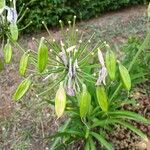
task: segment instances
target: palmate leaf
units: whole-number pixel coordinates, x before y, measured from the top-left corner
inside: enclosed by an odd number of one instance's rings
[[[94,132],[89,133],[96,139],[98,140],[100,144],[101,144],[108,150],[113,150],[115,149],[111,146],[112,145],[108,143],[103,136]]]
[[[121,120],[115,119],[110,119],[110,121],[114,124],[119,124],[129,129],[138,135],[145,140],[147,140],[148,139],[146,135],[141,131],[129,123],[125,122]]]
[[[141,115],[134,112],[119,110],[118,111],[110,112],[108,112],[108,114],[116,118],[123,118],[121,119],[126,118],[140,122],[147,123],[145,124],[150,124],[150,120],[149,120],[145,118]]]

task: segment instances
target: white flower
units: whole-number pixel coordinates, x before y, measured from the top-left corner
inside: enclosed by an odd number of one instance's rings
[[[97,80],[96,85],[101,85],[103,83],[105,86],[106,84],[105,79],[107,76],[107,70],[105,66],[103,67],[102,68],[99,72],[99,76]]]
[[[100,49],[98,49],[98,57],[99,61],[102,66],[105,66],[103,57],[102,53]]]
[[[6,6],[5,9],[9,12],[7,14],[7,18],[8,22],[16,24],[18,16],[17,17],[17,13],[16,9],[12,8],[10,8]]]
[[[65,50],[68,52],[68,53],[72,51],[76,48],[76,45],[74,45],[70,47]]]
[[[97,80],[96,85],[101,85],[103,82],[104,86],[106,84],[105,80],[107,76],[108,72],[107,74],[107,68],[106,70],[104,59],[101,51],[100,50],[99,48],[98,51],[98,55],[99,61],[102,67],[100,71],[99,72],[99,76]]]

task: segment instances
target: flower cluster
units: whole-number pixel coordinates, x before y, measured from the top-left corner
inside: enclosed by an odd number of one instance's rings
[[[18,14],[17,16],[16,5],[16,0],[13,0],[13,7],[8,7],[6,4],[5,0],[3,0],[1,1],[0,10],[0,14],[1,16],[5,9],[6,11],[7,9],[7,21],[12,24],[16,24],[17,22]]]

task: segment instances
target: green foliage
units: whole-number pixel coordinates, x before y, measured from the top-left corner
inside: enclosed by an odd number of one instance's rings
[[[17,2],[17,4],[19,7],[23,5],[24,2],[26,5],[30,10],[26,15],[24,20],[22,20],[22,24],[25,25],[30,21],[32,20],[33,21],[32,26],[32,30],[38,29],[42,28],[42,23],[40,22],[44,21],[48,26],[54,26],[58,25],[58,21],[61,20],[66,21],[70,20],[72,15],[76,15],[78,20],[87,19],[98,16],[102,13],[108,11],[112,10],[116,10],[122,7],[128,6],[130,5],[141,4],[144,2],[141,0],[118,0],[120,1],[114,0],[66,0],[42,0],[44,1],[38,0],[30,0],[32,1],[25,0],[21,0]]]
[[[149,76],[149,72],[150,68],[149,64],[150,58],[149,46],[150,46],[149,34],[148,34],[145,41],[147,41],[148,42],[144,42],[142,48],[143,46],[143,50],[139,57],[136,60],[134,64],[134,66],[130,72],[130,74],[132,78],[132,83],[137,84],[148,81],[150,77]],[[138,37],[129,37],[128,41],[122,46],[122,50],[125,55],[124,60],[124,64],[127,66],[129,66],[129,63],[133,58],[139,49],[142,43],[143,39]]]

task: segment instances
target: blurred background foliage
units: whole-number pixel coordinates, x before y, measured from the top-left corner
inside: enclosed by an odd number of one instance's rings
[[[60,19],[66,22],[71,19],[73,15],[76,15],[78,20],[86,20],[91,18],[92,17],[96,17],[100,15],[104,12],[107,12],[111,10],[117,10],[117,9],[133,5],[148,3],[150,0],[41,0],[30,0],[32,1],[24,0],[19,0],[18,2],[17,0],[18,9],[20,9],[24,2],[27,8],[28,6],[29,10],[21,23],[21,27],[27,24],[32,20],[33,22],[31,26],[25,31],[30,30],[31,32],[31,30],[35,31],[37,29],[41,29],[42,27],[42,21],[46,21],[44,22],[49,26],[57,26]]]

